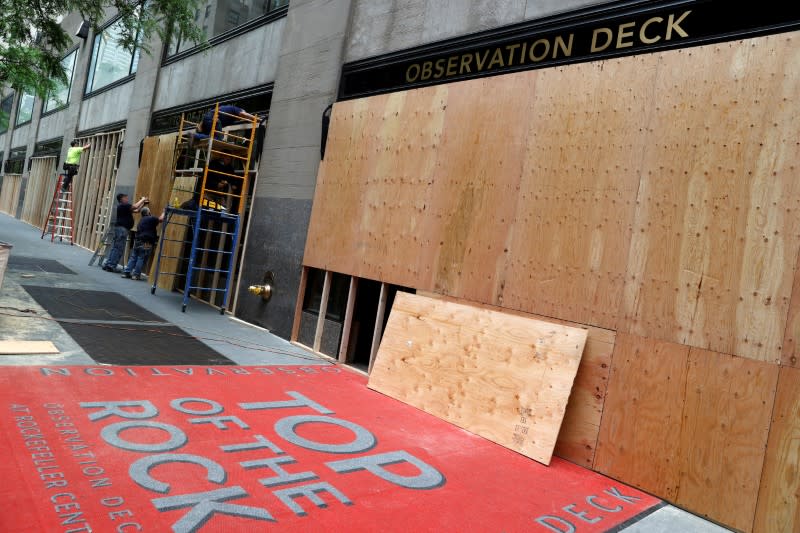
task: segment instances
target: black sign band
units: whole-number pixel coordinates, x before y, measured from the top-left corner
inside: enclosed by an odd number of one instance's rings
[[[800,1],[765,0],[756,4],[742,0],[693,0],[647,1],[637,0],[610,4],[499,29],[422,46],[344,65],[338,99],[346,99],[511,72],[698,45],[800,29]]]

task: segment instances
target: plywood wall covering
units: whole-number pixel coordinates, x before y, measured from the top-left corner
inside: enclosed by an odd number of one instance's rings
[[[800,370],[784,367],[780,372],[766,456],[759,495],[754,532],[759,533],[790,532],[800,531]]]
[[[587,324],[772,362],[780,361],[795,258],[800,247],[800,182],[795,175],[800,163],[800,112],[794,97],[800,93],[800,53],[795,33],[736,42],[513,74],[336,103],[325,158],[320,169],[304,259],[306,265]]]
[[[611,373],[595,461],[595,469],[612,477],[622,480],[673,502],[678,495],[680,440],[689,351],[686,346],[623,334],[617,334]]]
[[[790,34],[663,53],[645,133],[651,139],[641,161],[643,169],[624,299],[624,331],[771,362],[779,362],[797,252],[800,247],[800,144],[800,106],[796,105],[800,87],[800,36]]]
[[[741,530],[748,531],[752,528],[776,387],[779,367],[769,364],[693,348],[690,353],[681,441],[680,477],[677,504],[697,513]]]

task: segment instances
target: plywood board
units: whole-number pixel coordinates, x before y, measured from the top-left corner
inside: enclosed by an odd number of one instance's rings
[[[146,137],[143,144],[142,159],[136,181],[135,196],[136,201],[144,195],[150,199],[149,207],[156,217],[173,201],[171,194],[174,187],[174,170],[176,151],[177,133],[150,137]]]
[[[471,306],[483,308],[531,319],[584,329],[587,331],[587,339],[569,398],[565,414],[557,440],[554,455],[591,469],[594,464],[599,431],[606,395],[616,335],[613,331],[538,315],[509,310],[494,306],[461,300],[429,292],[417,292],[418,295],[459,303],[466,303]]]
[[[795,103],[800,90],[800,37],[795,33],[654,54],[660,63],[645,135],[652,137],[643,156],[643,170],[623,304],[622,331],[777,363],[780,359],[795,264],[800,243],[800,184],[796,169],[800,163],[800,108]]]
[[[799,252],[794,273],[794,278],[792,286],[792,293],[789,305],[781,353],[781,364],[794,367],[800,367],[800,254]]]
[[[612,367],[595,462],[595,469],[614,478],[619,479],[666,499],[673,500],[678,495],[680,439],[689,347],[618,333],[615,346]]]
[[[683,425],[681,432],[681,457],[677,468],[680,473],[679,488],[676,503],[687,509],[740,530],[749,531],[753,524],[760,481],[767,443],[767,438],[779,370],[778,366],[748,359],[692,348],[689,357]]]
[[[369,387],[400,400],[543,463],[549,464],[587,336],[585,330],[547,323],[479,308],[398,292],[387,325],[369,380]]]
[[[59,351],[53,343],[49,341],[34,341],[12,340],[0,340],[0,355],[42,354],[55,353],[59,353]]]
[[[800,369],[784,367],[780,371],[763,473],[761,480],[756,516],[753,530],[757,533],[790,532],[800,531],[800,452]]]
[[[658,71],[647,55],[543,70],[536,77],[534,91],[527,96],[533,108],[533,119],[529,120],[518,207],[514,217],[513,238],[509,247],[509,262],[502,298],[503,306],[612,329],[616,329],[617,313],[621,299],[635,203],[642,168],[641,160],[646,144],[653,141],[641,132],[647,123],[653,83]]]

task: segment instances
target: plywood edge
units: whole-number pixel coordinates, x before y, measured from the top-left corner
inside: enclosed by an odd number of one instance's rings
[[[61,353],[51,341],[33,341],[11,340],[0,340],[0,355],[44,354]]]

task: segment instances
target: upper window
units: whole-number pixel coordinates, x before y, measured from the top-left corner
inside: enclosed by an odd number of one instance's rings
[[[104,29],[101,33],[95,36],[86,93],[90,93],[135,73],[138,64],[139,54],[138,46],[133,53],[122,47],[119,43],[121,32],[121,20]]]
[[[68,104],[74,72],[78,49],[76,49],[62,59],[61,63],[66,75],[67,79],[66,83],[59,82],[57,88],[49,94],[44,107],[44,112],[51,111],[65,106]]]
[[[8,129],[11,112],[12,110],[14,94],[12,93],[3,98],[0,102],[0,134],[5,133]]]
[[[290,0],[213,0],[206,5],[203,20],[200,20],[200,12],[195,12],[195,22],[203,28],[206,39],[210,39],[269,13],[288,4]],[[185,41],[178,35],[172,38],[166,55],[170,56],[194,47],[199,43],[191,41]]]
[[[18,107],[16,121],[16,125],[21,125],[30,122],[33,114],[34,96],[33,94],[23,92],[20,97]]]

